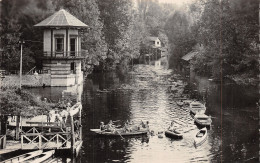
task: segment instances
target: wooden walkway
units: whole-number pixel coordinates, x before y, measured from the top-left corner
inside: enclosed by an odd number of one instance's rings
[[[21,142],[19,141],[7,141],[6,144],[6,148],[5,149],[1,149],[0,151],[0,155],[3,154],[7,153],[21,149]]]

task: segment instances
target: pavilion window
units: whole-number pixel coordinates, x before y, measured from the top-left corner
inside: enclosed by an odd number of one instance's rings
[[[57,37],[56,35],[55,40],[55,51],[58,52],[63,52],[64,50],[64,37],[60,36]]]

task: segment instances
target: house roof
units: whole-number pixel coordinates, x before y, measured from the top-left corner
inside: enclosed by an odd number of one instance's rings
[[[75,27],[86,28],[89,26],[87,25],[66,11],[67,10],[62,9],[47,18],[34,26],[39,27]]]
[[[198,52],[196,51],[192,51],[182,57],[183,60],[188,61],[190,60],[198,54]]]
[[[151,41],[155,41],[160,38],[157,37],[148,37],[147,39]]]

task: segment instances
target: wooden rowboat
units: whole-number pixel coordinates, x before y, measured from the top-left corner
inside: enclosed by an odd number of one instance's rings
[[[1,162],[0,163],[14,163],[14,162],[16,163],[23,162],[32,158],[40,155],[40,153],[41,155],[43,151],[42,150],[39,150],[35,151],[23,154],[24,155],[21,155],[5,160]]]
[[[201,129],[196,135],[194,139],[194,143],[195,147],[197,147],[201,145],[206,141],[207,137],[207,131],[206,127],[205,127]]]
[[[191,102],[190,105],[190,112],[192,115],[196,115],[197,113],[204,114],[206,110],[206,109],[205,105],[199,102]]]
[[[204,114],[196,114],[194,117],[194,119],[195,123],[199,125],[199,126],[206,127],[210,127],[212,122],[211,117]]]
[[[183,138],[183,134],[182,134],[179,132],[175,130],[168,130],[166,131],[165,132],[165,136],[168,137],[178,139],[182,139]]]
[[[143,135],[148,133],[148,130],[137,130],[130,132],[126,132],[122,129],[118,129],[114,132],[102,131],[99,129],[91,129],[89,130],[99,135],[108,136],[132,136]]]
[[[45,152],[39,155],[28,160],[25,161],[28,163],[40,163],[45,161],[50,158],[50,157],[54,155],[55,151],[56,150],[51,150],[46,152]],[[24,161],[23,159],[22,163]]]

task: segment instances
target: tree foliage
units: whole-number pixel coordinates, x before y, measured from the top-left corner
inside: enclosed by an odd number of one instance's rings
[[[257,56],[258,52],[257,48],[258,34],[258,0],[246,1],[247,0],[228,1],[230,0],[224,1],[209,0],[205,3],[204,8],[199,25],[198,36],[200,43],[205,44],[208,50],[204,55],[209,55],[214,56],[207,62],[212,62],[212,76],[219,76],[222,70],[223,76],[227,75],[245,73],[250,73],[251,75],[255,75],[259,72],[257,70],[258,65]],[[197,68],[199,73],[201,69]],[[198,62],[201,58],[197,58]]]
[[[82,36],[82,49],[88,50],[88,54],[84,62],[88,71],[94,65],[101,70],[111,70],[115,69],[117,65],[126,67],[130,60],[134,58],[138,58],[140,54],[141,44],[145,42],[145,38],[149,36],[156,36],[163,40],[163,45],[168,45],[168,40],[163,27],[173,9],[172,5],[165,5],[161,4],[156,0],[138,0],[137,5],[133,1],[125,0],[18,0],[2,0],[1,21],[2,26],[0,30],[1,36],[1,40],[4,51],[4,58],[1,62],[5,69],[11,70],[15,70],[19,69],[20,47],[18,41],[23,39],[25,40],[23,57],[24,55],[23,66],[23,70],[29,70],[36,64],[40,69],[42,50],[43,50],[42,43],[43,32],[33,26],[60,9],[63,8],[82,21],[90,27]]]
[[[33,116],[41,114],[46,114],[52,108],[53,104],[41,101],[39,97],[37,97],[29,92],[25,90],[22,90],[14,88],[10,89],[11,88],[1,88],[0,95],[0,114],[4,114],[19,115],[27,117]]]
[[[176,11],[168,20],[165,27],[172,53],[170,63],[172,65],[179,65],[181,57],[194,49],[194,46],[198,44],[204,46],[204,51],[199,51],[200,55],[197,55],[195,60],[193,61],[193,65],[196,72],[203,75],[218,77],[218,79],[222,73],[222,76],[235,75],[246,73],[250,76],[255,76],[259,73],[257,57],[258,53],[257,45],[258,39],[258,0],[235,0],[237,1],[229,0],[225,0],[221,1],[217,0],[203,0],[199,1],[196,1],[188,6],[187,8],[181,11]]]
[[[52,12],[52,6],[50,1],[36,0],[2,0],[1,18],[0,21],[2,26],[0,32],[1,38],[1,42],[3,49],[3,54],[4,56],[0,62],[5,69],[10,70],[15,70],[19,69],[20,51],[20,45],[18,41],[25,40],[23,56],[23,70],[30,70],[35,64],[40,62],[40,56],[42,52],[42,42],[38,40],[42,40],[42,32],[34,28],[33,25],[40,21]]]

